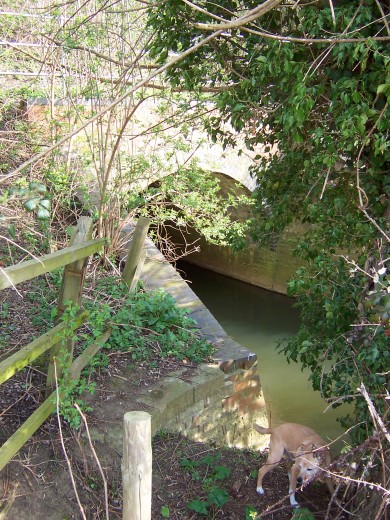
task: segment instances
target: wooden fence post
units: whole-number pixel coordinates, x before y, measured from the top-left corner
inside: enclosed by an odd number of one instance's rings
[[[132,239],[129,246],[126,263],[122,275],[122,280],[126,283],[130,290],[133,290],[139,278],[139,272],[145,258],[142,254],[144,249],[144,244],[150,223],[150,219],[145,217],[140,217],[134,230]]]
[[[80,305],[83,288],[87,265],[89,257],[85,258],[69,264],[65,267],[59,296],[57,310],[58,308],[57,322],[65,310],[64,303],[67,301],[71,301]],[[80,217],[75,230],[69,242],[69,246],[80,244],[88,241],[92,239],[93,223],[92,218],[88,217]]]
[[[124,418],[123,454],[122,465],[123,507],[123,520],[151,520],[152,478],[152,458],[151,435],[151,416],[147,412],[139,411],[125,413]]]
[[[76,261],[66,266],[63,274],[62,283],[58,300],[56,322],[58,322],[65,309],[65,302],[70,301],[79,305],[81,300],[84,282],[89,257]],[[92,218],[88,217],[80,217],[75,230],[70,240],[69,246],[76,245],[91,240],[92,236],[93,224]],[[52,347],[50,352],[46,386],[46,397],[48,397],[55,388],[55,374],[53,360],[58,355],[61,345],[58,343]],[[74,341],[67,341],[65,348],[69,353],[67,365],[72,364],[74,345]],[[60,377],[62,372],[61,367],[57,364],[57,376]]]

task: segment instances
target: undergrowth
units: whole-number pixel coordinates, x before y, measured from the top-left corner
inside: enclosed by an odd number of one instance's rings
[[[214,518],[216,511],[224,505],[229,499],[229,494],[227,490],[220,486],[223,482],[230,474],[231,470],[226,466],[217,464],[221,455],[217,454],[215,455],[207,455],[199,460],[194,460],[185,458],[180,461],[181,468],[183,468],[193,481],[199,481],[202,485],[202,495],[191,500],[187,505],[188,509],[197,513]]]
[[[98,302],[87,303],[90,313],[89,325],[92,336],[97,338],[109,325],[112,330],[111,335],[103,350],[129,352],[131,359],[134,363],[145,361],[155,363],[161,358],[171,357],[180,360],[186,359],[198,363],[204,361],[211,355],[213,348],[210,343],[201,338],[196,328],[196,321],[187,316],[186,312],[178,307],[173,297],[162,289],[145,291],[140,284],[136,291],[129,292],[127,286],[113,277],[108,277],[97,284],[96,292],[99,296]]]
[[[96,296],[95,301],[86,301],[86,307],[90,313],[87,332],[73,333],[73,340],[80,343],[78,350],[82,350],[95,341],[110,327],[111,331],[110,338],[84,371],[79,382],[70,381],[65,371],[61,382],[65,390],[61,405],[61,413],[71,426],[78,428],[81,420],[73,406],[76,401],[82,409],[87,410],[80,395],[86,391],[93,392],[94,388],[89,381],[89,377],[96,367],[107,366],[109,357],[108,352],[127,352],[129,356],[129,365],[135,365],[146,362],[152,367],[156,367],[161,359],[170,358],[200,363],[208,359],[213,351],[213,345],[201,338],[196,328],[196,322],[186,315],[185,311],[177,307],[174,298],[162,289],[146,292],[140,284],[136,291],[130,292],[125,284],[114,277],[106,277],[98,282],[94,292]],[[75,319],[78,308],[67,301],[65,312],[60,319],[70,326]],[[64,336],[58,339],[64,343],[70,338]]]

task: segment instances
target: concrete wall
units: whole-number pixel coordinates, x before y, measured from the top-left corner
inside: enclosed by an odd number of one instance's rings
[[[256,244],[251,244],[241,251],[235,252],[228,247],[216,246],[208,243],[194,231],[184,234],[174,228],[174,223],[169,229],[169,235],[180,252],[186,251],[184,236],[188,244],[196,244],[198,251],[185,256],[184,261],[257,286],[279,293],[286,294],[287,290],[287,283],[302,264],[302,260],[293,256],[292,252],[298,240],[302,235],[305,229],[301,223],[293,223],[279,237],[275,237],[270,247],[259,248]],[[230,193],[249,196],[251,192],[246,187],[235,182],[232,178],[213,171],[214,176],[218,178],[221,189],[221,195],[226,197]],[[251,217],[250,208],[244,206],[233,209],[233,217],[239,221],[243,221]]]
[[[195,441],[215,443],[217,445],[257,449],[264,448],[267,439],[257,434],[252,427],[253,421],[263,425],[268,425],[267,413],[255,362],[250,368],[241,368],[224,374],[217,365],[203,365],[198,368],[196,375],[184,380],[182,371],[176,372],[147,394],[138,399],[143,408],[147,405],[147,410],[152,416],[152,433],[154,434],[161,430],[168,432],[179,432]]]
[[[153,432],[160,430],[180,432],[194,440],[213,442],[217,444],[257,449],[265,446],[266,439],[253,431],[252,425],[254,421],[262,425],[268,425],[267,413],[257,368],[257,359],[255,354],[249,351],[229,337],[211,313],[154,245],[151,240],[146,239],[146,260],[141,272],[141,278],[146,289],[151,290],[162,287],[174,297],[178,306],[185,309],[198,324],[200,334],[216,346],[216,351],[213,356],[214,364],[202,365],[198,368],[195,375],[187,375],[185,369],[175,373],[137,399],[141,407],[151,413]]]
[[[195,127],[189,128],[186,136],[180,135],[188,150],[177,149],[177,127],[167,128],[164,132],[164,139],[146,130],[154,128],[163,122],[168,114],[160,115],[161,103],[155,98],[146,98],[136,111],[128,126],[128,130],[131,135],[130,139],[123,138],[121,142],[121,148],[128,150],[129,155],[143,154],[147,157],[155,155],[164,163],[166,169],[158,171],[152,170],[149,175],[144,171],[141,180],[136,181],[135,185],[144,187],[154,182],[163,176],[177,172],[178,166],[187,164],[189,160],[196,159],[199,167],[208,171],[215,171],[229,176],[244,185],[252,192],[255,188],[256,183],[249,173],[249,168],[255,164],[254,157],[264,153],[265,145],[259,146],[253,151],[247,150],[241,139],[237,136],[238,143],[246,152],[239,155],[236,148],[223,146],[217,143],[213,143],[205,132]],[[31,98],[24,101],[22,105],[27,121],[47,127],[51,117],[49,100],[45,98]],[[82,116],[86,119],[91,116],[93,110],[100,110],[107,107],[112,100],[91,100],[79,98],[73,101],[83,108]],[[60,120],[66,118],[66,112],[73,107],[72,103],[69,99],[55,101],[56,118]],[[95,176],[94,170],[90,169],[89,174]],[[85,172],[85,165],[83,165],[83,175]],[[175,108],[172,104],[172,111],[171,116]]]
[[[211,245],[201,238],[197,243],[199,251],[188,255],[183,259],[187,262],[254,285],[286,295],[288,281],[302,264],[302,260],[292,255],[292,251],[302,230],[302,225],[291,225],[279,238],[274,241],[273,247],[259,248],[255,245],[248,246],[244,251],[234,252],[228,247]],[[173,234],[175,243],[179,245],[182,238],[182,234]],[[192,234],[189,238],[190,243],[196,238]]]

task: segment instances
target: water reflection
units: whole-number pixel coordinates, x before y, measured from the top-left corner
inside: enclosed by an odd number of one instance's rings
[[[289,298],[210,271],[183,262],[179,264],[178,268],[191,287],[230,336],[247,348],[257,354],[260,377],[272,424],[279,424],[283,422],[298,422],[310,426],[326,439],[333,440],[344,431],[336,421],[337,417],[346,413],[346,408],[331,409],[323,413],[328,406],[322,399],[319,392],[314,392],[308,380],[309,370],[300,370],[300,365],[293,363],[289,364],[283,354],[278,353],[277,345],[280,340],[290,337],[297,331],[299,320],[299,313]],[[342,447],[342,442],[337,442],[337,448]]]

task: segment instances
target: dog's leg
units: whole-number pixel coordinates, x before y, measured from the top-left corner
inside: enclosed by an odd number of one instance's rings
[[[291,481],[291,470],[294,463],[291,459],[287,459],[285,463],[288,475],[289,480],[289,484]]]
[[[264,490],[262,486],[262,481],[265,475],[273,469],[279,464],[281,460],[283,455],[283,451],[277,451],[273,450],[270,443],[270,449],[268,457],[266,463],[260,468],[259,468],[257,481],[257,485],[256,489],[257,493],[262,495],[264,494]]]
[[[299,507],[299,505],[295,497],[296,486],[300,470],[298,466],[295,464],[293,464],[288,471],[289,479],[289,493],[290,503],[292,507]]]
[[[325,480],[328,488],[332,498],[335,494],[335,490],[333,484],[331,475],[327,472],[324,471],[325,475]],[[329,450],[327,450],[325,454],[325,466],[328,467],[331,465],[331,458]],[[337,500],[336,498],[336,502],[337,504]]]
[[[257,493],[262,495],[265,493],[263,488],[262,485],[262,481],[265,475],[278,465],[279,461],[273,462],[271,462],[268,458],[266,462],[261,468],[259,468],[257,481],[257,485],[256,489]]]
[[[331,498],[337,505],[341,507],[341,505],[339,500],[337,497],[337,493],[333,485],[332,479],[331,475],[327,474],[326,474],[324,478],[328,488]]]

